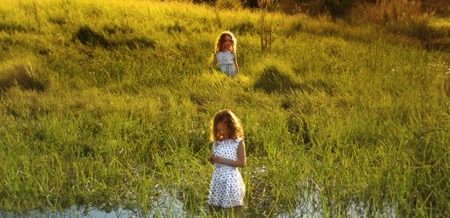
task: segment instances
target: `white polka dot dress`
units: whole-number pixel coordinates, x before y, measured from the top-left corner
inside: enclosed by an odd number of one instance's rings
[[[214,169],[210,185],[209,197],[208,204],[215,206],[219,206],[223,208],[228,208],[238,206],[242,206],[245,193],[245,186],[241,175],[237,167],[233,167],[228,165],[214,163]],[[215,141],[213,145],[213,155],[228,159],[237,160],[237,155],[238,145],[244,139],[238,138],[236,139],[231,139],[220,141]]]
[[[232,77],[234,77],[236,74],[236,70],[234,64],[234,54],[229,51],[225,51],[223,52],[216,52],[216,56],[218,65],[219,65],[222,72]]]

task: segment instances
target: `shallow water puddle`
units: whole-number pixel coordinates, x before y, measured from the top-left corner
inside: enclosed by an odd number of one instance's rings
[[[386,204],[384,209],[382,210],[373,211],[371,205],[355,202],[350,202],[345,210],[338,212],[338,208],[331,209],[334,211],[329,211],[330,205],[326,214],[322,205],[323,201],[328,201],[323,199],[318,191],[313,191],[303,195],[299,197],[299,201],[295,210],[282,213],[275,216],[275,217],[280,218],[288,218],[292,217],[299,218],[311,218],[334,217],[356,217],[360,218],[365,217],[397,217],[395,207]]]
[[[184,204],[173,195],[166,191],[160,191],[161,195],[152,203],[152,210],[145,213],[141,211],[122,207],[106,206],[99,208],[95,207],[73,206],[61,212],[54,212],[50,211],[44,212],[33,211],[27,214],[17,214],[5,212],[0,212],[0,217],[52,217],[59,218],[72,217],[95,218],[139,218],[146,217],[150,218],[157,217],[200,217],[202,216],[190,214],[184,210]],[[396,217],[395,207],[390,206],[386,206],[384,210],[378,211],[371,211],[371,206],[359,203],[350,203],[345,211],[337,212],[337,210],[325,213],[322,204],[323,200],[318,192],[314,191],[299,197],[299,201],[295,210],[274,214],[273,217],[282,218],[287,218],[294,217],[299,218],[306,217],[310,218],[330,216],[333,217],[338,217],[338,213],[347,217]],[[245,212],[246,217],[266,217],[261,214],[252,214],[248,208]]]
[[[186,217],[188,216],[186,212],[183,208],[183,203],[174,196],[165,191],[161,191],[159,196],[152,204],[153,210],[144,212],[137,210],[115,206],[110,206],[106,205],[100,208],[96,207],[73,206],[60,212],[50,211],[41,212],[39,211],[33,211],[27,214],[18,214],[7,212],[0,212],[0,218],[5,217],[42,217],[63,218],[67,217],[88,218],[126,218],[159,217]]]

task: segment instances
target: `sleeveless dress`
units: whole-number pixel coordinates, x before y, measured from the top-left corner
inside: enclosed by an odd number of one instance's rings
[[[245,186],[241,175],[237,167],[233,167],[228,165],[214,163],[214,169],[210,185],[208,204],[215,206],[219,206],[223,208],[229,208],[244,205],[243,201],[245,193]],[[213,145],[213,155],[228,159],[237,160],[237,152],[239,143],[244,139],[238,138],[236,139],[231,139],[220,141],[215,141]]]
[[[236,70],[234,64],[234,55],[232,52],[228,51],[220,52],[220,51],[215,53],[217,61],[218,64],[222,72],[232,77],[234,77],[236,74]]]

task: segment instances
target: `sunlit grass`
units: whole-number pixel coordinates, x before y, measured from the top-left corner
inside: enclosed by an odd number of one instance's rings
[[[241,170],[247,187],[246,204],[248,213],[270,215],[290,213],[293,217],[300,210],[325,216],[343,216],[355,213],[355,205],[360,205],[361,215],[376,216],[394,213],[398,216],[445,216],[449,211],[449,105],[450,88],[448,54],[424,49],[411,39],[389,41],[390,37],[367,26],[357,29],[344,24],[333,23],[322,17],[320,21],[302,15],[290,16],[275,14],[266,15],[273,29],[273,40],[270,51],[261,52],[259,33],[261,14],[245,10],[236,13],[207,6],[173,2],[133,1],[24,1],[2,0],[0,4],[0,70],[1,100],[0,211],[61,210],[74,205],[93,206],[109,205],[136,208],[146,213],[160,210],[153,207],[162,190],[179,198],[188,214],[208,215],[205,209],[212,167],[206,160],[211,148],[209,137],[210,119],[215,112],[224,108],[232,109],[242,121],[246,135],[248,166]],[[226,28],[236,32],[238,40],[238,61],[242,72],[235,78],[230,78],[212,69],[209,63],[217,35]],[[42,85],[43,89],[24,85],[27,81]],[[76,33],[92,33],[85,41]],[[19,75],[32,75],[24,80]],[[309,201],[313,208],[305,209]]]

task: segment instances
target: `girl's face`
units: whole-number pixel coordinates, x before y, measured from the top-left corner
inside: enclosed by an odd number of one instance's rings
[[[216,130],[217,128],[217,140],[221,141],[224,140],[229,139],[231,135],[231,133],[229,129],[227,124],[224,122],[219,122],[217,125]]]
[[[222,42],[221,47],[222,51],[231,51],[232,49],[233,44],[234,46],[234,42],[231,36],[227,35],[226,34]]]

